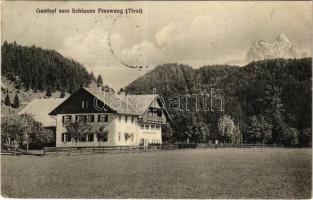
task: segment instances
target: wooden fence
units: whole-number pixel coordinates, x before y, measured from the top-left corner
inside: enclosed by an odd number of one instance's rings
[[[66,154],[85,153],[128,153],[143,152],[147,152],[156,150],[160,150],[160,146],[90,146],[88,147],[45,147],[44,150],[44,155],[51,154]]]
[[[171,144],[174,148],[175,149],[189,149],[208,148],[266,148],[282,148],[285,146],[281,145],[277,145],[259,144],[240,144],[222,143],[217,144],[207,143],[174,143],[176,144]]]
[[[202,149],[206,148],[210,149],[223,148],[281,148],[285,147],[281,145],[276,145],[254,144],[236,144],[222,143],[218,144],[200,143],[188,143],[190,144],[182,143],[175,143],[173,144],[155,144],[147,146],[100,146],[78,147],[45,147],[44,150],[43,155],[49,155],[53,154],[57,155],[59,154],[92,153],[126,153],[147,152],[165,150],[190,149]]]

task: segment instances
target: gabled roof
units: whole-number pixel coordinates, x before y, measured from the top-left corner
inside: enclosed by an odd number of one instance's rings
[[[114,112],[121,114],[130,115],[139,115],[137,116],[143,115],[145,111],[149,108],[154,100],[158,101],[161,106],[162,106],[162,102],[158,99],[158,95],[154,94],[144,95],[118,95],[112,92],[107,92],[101,91],[98,87],[94,86],[92,87],[85,87],[81,88],[71,95],[78,95],[79,92],[83,90],[95,97],[100,101],[105,104],[108,108]],[[54,115],[59,114],[59,110],[66,102],[70,100],[71,96],[67,99],[67,100],[60,104],[52,110],[47,114]],[[166,109],[163,109],[165,113],[166,117],[170,119],[170,117]]]
[[[90,87],[88,88],[84,87],[84,89],[94,96],[99,97],[98,99],[100,100],[118,113],[122,114],[137,115],[143,115],[144,113],[149,107],[153,102],[155,100],[156,100],[163,106],[161,101],[158,99],[158,95],[157,94],[135,95],[118,95],[112,92],[107,92],[99,91],[101,90],[97,87]],[[164,112],[166,116],[169,120],[171,120],[170,116],[167,110],[163,109]],[[121,102],[118,106],[114,106],[114,104],[116,105],[116,102]]]
[[[85,87],[83,88],[94,96],[99,98],[98,99],[110,107],[118,113],[123,114],[138,115],[142,115],[148,108],[151,104],[153,100],[158,96],[156,95],[118,95],[114,93],[110,92],[101,92],[99,88],[91,87],[93,88],[87,88]],[[118,101],[120,104],[116,105]]]
[[[84,89],[91,94],[108,106],[113,110],[117,112],[118,113],[123,114],[136,115],[140,115],[140,113],[138,113],[136,109],[131,102],[127,99],[125,95],[116,95],[115,93],[109,92],[101,92],[100,89],[96,88],[88,88],[84,87],[83,89]]]
[[[50,116],[49,115],[50,112],[64,101],[67,98],[48,98],[46,99],[34,99],[24,108],[18,113],[18,115],[25,114],[29,114],[37,121],[42,123],[44,127],[56,126],[56,120]]]

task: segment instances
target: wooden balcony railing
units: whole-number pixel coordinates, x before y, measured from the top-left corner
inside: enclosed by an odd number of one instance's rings
[[[147,122],[150,123],[154,123],[165,124],[166,123],[165,119],[161,117],[147,116]]]

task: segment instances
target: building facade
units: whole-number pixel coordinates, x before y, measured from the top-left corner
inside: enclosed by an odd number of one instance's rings
[[[81,88],[58,106],[49,115],[56,119],[56,147],[84,146],[125,146],[140,145],[157,144],[162,143],[162,139],[161,126],[167,122],[170,118],[166,109],[162,107],[162,103],[156,95],[117,95],[113,93],[106,93],[97,88]],[[83,123],[90,128],[76,143],[67,132],[67,126],[72,123],[79,121]],[[103,138],[98,138],[96,133],[101,130],[107,130],[107,136]]]

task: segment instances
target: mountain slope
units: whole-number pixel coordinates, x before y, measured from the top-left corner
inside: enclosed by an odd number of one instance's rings
[[[131,83],[125,89],[126,93],[134,93],[139,94],[152,93],[153,88],[156,88],[156,92],[164,97],[168,109],[171,95],[179,95],[181,108],[185,108],[186,93],[193,94],[209,93],[213,89],[224,97],[224,105],[225,111],[220,111],[216,108],[214,112],[201,110],[195,111],[194,101],[188,100],[190,111],[180,111],[169,109],[173,119],[171,125],[174,130],[174,136],[176,140],[183,140],[187,137],[184,135],[188,128],[189,124],[193,124],[192,120],[207,124],[210,130],[211,139],[216,139],[217,129],[217,122],[220,116],[226,114],[231,116],[236,124],[238,124],[242,132],[244,132],[250,117],[254,115],[266,115],[269,121],[274,121],[273,117],[267,113],[275,109],[270,101],[276,100],[282,104],[282,118],[288,126],[296,128],[300,131],[311,127],[311,101],[312,97],[311,90],[311,58],[305,58],[301,59],[283,59],[265,60],[251,63],[243,67],[239,67],[223,65],[217,66],[207,66],[197,69],[192,69],[191,67],[173,64],[162,65]],[[268,97],[269,93],[273,96]]]
[[[33,46],[32,47],[22,46],[15,43],[9,43],[5,41],[2,46],[1,57],[1,65],[2,75],[4,75],[17,84],[17,87],[36,90],[45,90],[49,89],[52,91],[57,90],[62,91],[72,92],[78,89],[79,87],[88,85],[94,78],[93,75],[87,72],[83,65],[73,60],[64,57],[54,50],[46,50],[39,47]]]

